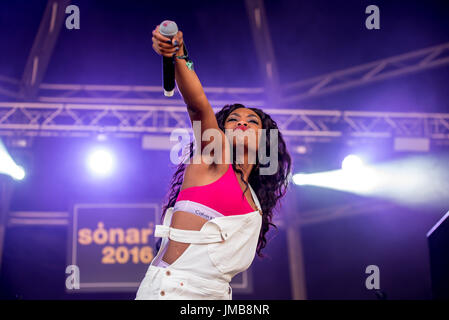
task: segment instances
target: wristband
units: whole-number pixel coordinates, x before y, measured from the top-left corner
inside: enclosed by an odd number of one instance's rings
[[[189,69],[189,70],[193,70],[193,62],[190,58],[184,42],[183,43],[183,47],[184,55],[182,56],[176,56],[177,59],[184,59],[186,62],[186,64]]]

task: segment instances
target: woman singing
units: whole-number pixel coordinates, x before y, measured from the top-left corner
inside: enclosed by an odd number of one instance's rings
[[[138,290],[136,299],[232,299],[231,278],[249,268],[256,253],[262,257],[261,251],[266,245],[265,235],[272,225],[273,210],[286,192],[291,165],[291,159],[276,123],[268,114],[257,108],[248,108],[240,104],[227,105],[215,114],[207,99],[197,75],[191,66],[183,41],[183,35],[180,30],[172,40],[161,35],[158,25],[153,32],[153,48],[160,56],[175,57],[175,77],[177,86],[184,99],[191,122],[200,121],[202,138],[205,130],[212,129],[219,135],[207,141],[198,141],[195,153],[192,142],[189,146],[188,163],[182,162],[173,176],[167,202],[163,209],[163,224],[156,226],[155,237],[162,238],[158,253],[152,261]],[[265,150],[273,150],[269,132],[277,131],[276,168],[273,174],[262,174],[263,169],[270,165],[261,162],[258,154],[252,162],[251,153],[255,154],[260,147],[258,142],[263,141]],[[206,148],[220,151],[211,155],[216,161],[207,161],[202,152]],[[267,139],[259,139],[261,130],[266,129]],[[250,131],[255,134],[242,137]],[[228,133],[234,134],[230,140]],[[245,150],[240,155],[238,149]]]

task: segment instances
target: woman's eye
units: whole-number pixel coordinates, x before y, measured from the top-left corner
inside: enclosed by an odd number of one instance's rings
[[[255,120],[251,120],[248,122],[256,123],[254,124],[258,125],[258,122]],[[237,119],[232,118],[227,120],[229,121],[227,122],[232,121],[237,121]]]

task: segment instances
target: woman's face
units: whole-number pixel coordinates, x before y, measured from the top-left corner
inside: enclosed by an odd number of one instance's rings
[[[248,108],[238,108],[231,112],[230,115],[226,118],[224,126],[225,131],[231,130],[236,138],[232,140],[233,146],[243,143],[246,148],[253,145],[249,141],[255,140],[255,150],[252,151],[257,151],[258,147],[259,137],[259,130],[262,129],[262,122],[260,118],[257,113],[252,110]]]

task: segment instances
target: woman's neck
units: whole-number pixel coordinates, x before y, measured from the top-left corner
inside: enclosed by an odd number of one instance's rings
[[[241,170],[242,170],[243,174],[244,181],[247,182],[248,182],[249,177],[253,168],[256,165],[252,163],[248,163],[248,160],[246,156],[245,157],[243,160],[244,161],[236,161],[234,162],[235,166]]]
[[[237,156],[236,152],[235,154],[234,152],[234,162],[235,166],[242,170],[245,182],[248,182],[249,177],[253,168],[255,165],[255,158],[254,156],[250,158],[246,149],[244,155],[242,156]]]
[[[254,165],[255,164],[235,164],[236,167],[242,170],[243,174],[243,177],[244,181],[248,183],[248,179]]]

